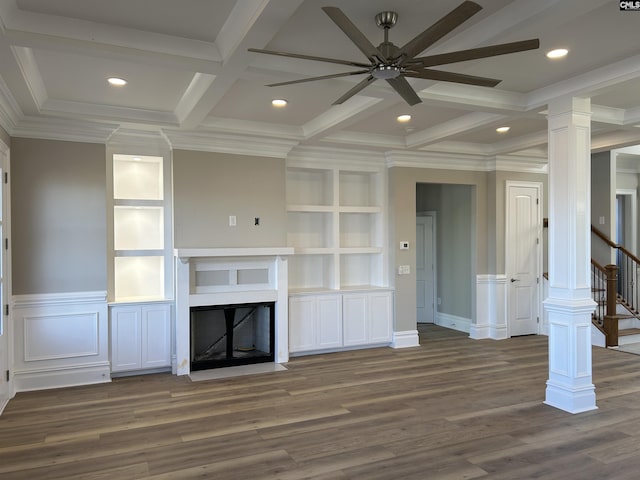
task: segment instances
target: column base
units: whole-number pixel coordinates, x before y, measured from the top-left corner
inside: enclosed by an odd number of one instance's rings
[[[569,413],[575,414],[597,409],[596,402],[595,389],[594,385],[578,388],[571,388],[565,385],[560,385],[549,380],[547,383],[545,404],[565,411]]]

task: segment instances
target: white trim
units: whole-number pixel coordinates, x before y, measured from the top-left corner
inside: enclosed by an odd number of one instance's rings
[[[108,383],[111,381],[110,372],[110,365],[108,361],[106,362],[101,362],[82,364],[77,364],[70,367],[55,368],[32,370],[25,371],[17,369],[14,373],[14,384],[16,392],[50,389],[87,385],[99,383]]]
[[[436,317],[436,325],[456,330],[463,332],[469,333],[471,329],[472,321],[471,319],[466,318],[441,312],[437,312]]]
[[[470,330],[470,337],[474,339],[483,339],[488,338],[498,340],[508,338],[507,332],[506,315],[506,276],[503,274],[478,274],[476,277],[476,323],[471,325]]]
[[[89,303],[97,303],[106,302],[107,296],[107,291],[90,291],[86,292],[70,292],[60,293],[38,294],[13,295],[13,308],[40,307],[68,305],[75,305]]]
[[[411,330],[405,331],[393,332],[392,343],[391,341],[390,347],[396,349],[415,347],[420,346],[419,341],[419,336],[417,330]]]
[[[174,256],[179,257],[182,259],[196,257],[232,257],[255,256],[268,256],[291,255],[295,252],[293,247],[259,247],[257,248],[183,248],[174,250]]]

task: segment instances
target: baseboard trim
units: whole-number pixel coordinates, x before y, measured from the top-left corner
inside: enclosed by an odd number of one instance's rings
[[[410,330],[408,331],[393,332],[393,336],[392,341],[390,346],[395,349],[415,347],[420,346],[419,341],[418,330]]]
[[[436,324],[443,327],[449,328],[463,332],[470,333],[472,323],[471,319],[460,317],[446,313],[438,312],[436,318]]]
[[[110,364],[107,362],[82,366],[75,366],[68,368],[37,370],[15,371],[13,376],[15,392],[31,391],[87,385],[99,383],[107,383],[111,382]]]

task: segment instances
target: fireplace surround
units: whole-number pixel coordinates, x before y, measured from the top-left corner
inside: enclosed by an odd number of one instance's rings
[[[178,375],[188,375],[191,371],[192,344],[191,317],[192,308],[219,309],[224,310],[224,306],[252,304],[272,304],[273,326],[273,359],[268,361],[279,363],[286,363],[289,357],[288,344],[288,295],[287,256],[293,254],[293,247],[275,247],[273,248],[209,248],[175,249],[174,254],[175,259],[176,319],[175,327],[176,350],[176,365],[173,372]]]

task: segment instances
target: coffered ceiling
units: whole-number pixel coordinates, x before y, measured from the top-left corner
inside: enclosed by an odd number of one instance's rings
[[[296,146],[403,152],[419,157],[427,152],[546,158],[546,106],[556,98],[568,95],[591,98],[593,114],[592,142],[597,150],[640,143],[640,48],[637,41],[640,24],[640,12],[622,11],[614,0],[476,0],[484,9],[428,49],[433,54],[539,37],[541,49],[447,65],[443,70],[503,80],[495,89],[416,79],[408,79],[423,102],[410,108],[384,81],[377,81],[341,105],[331,104],[364,77],[350,76],[272,88],[265,84],[343,72],[352,67],[248,52],[248,47],[365,62],[366,58],[320,8],[331,5],[339,7],[374,45],[383,41],[383,32],[373,21],[378,12],[390,10],[398,12],[398,23],[389,32],[390,41],[402,46],[463,2],[397,0],[49,0],[0,0],[0,125],[12,135],[106,142],[114,133],[137,133],[162,136],[175,146],[195,145],[214,150],[242,145],[263,146],[266,154],[279,155]],[[544,53],[558,47],[568,48],[568,57],[550,61]],[[114,76],[128,80],[125,87],[110,87],[106,78]],[[285,98],[289,105],[278,110],[270,105],[273,98]],[[399,114],[410,114],[413,120],[402,125],[395,120]],[[499,135],[494,128],[505,125],[512,129]]]

